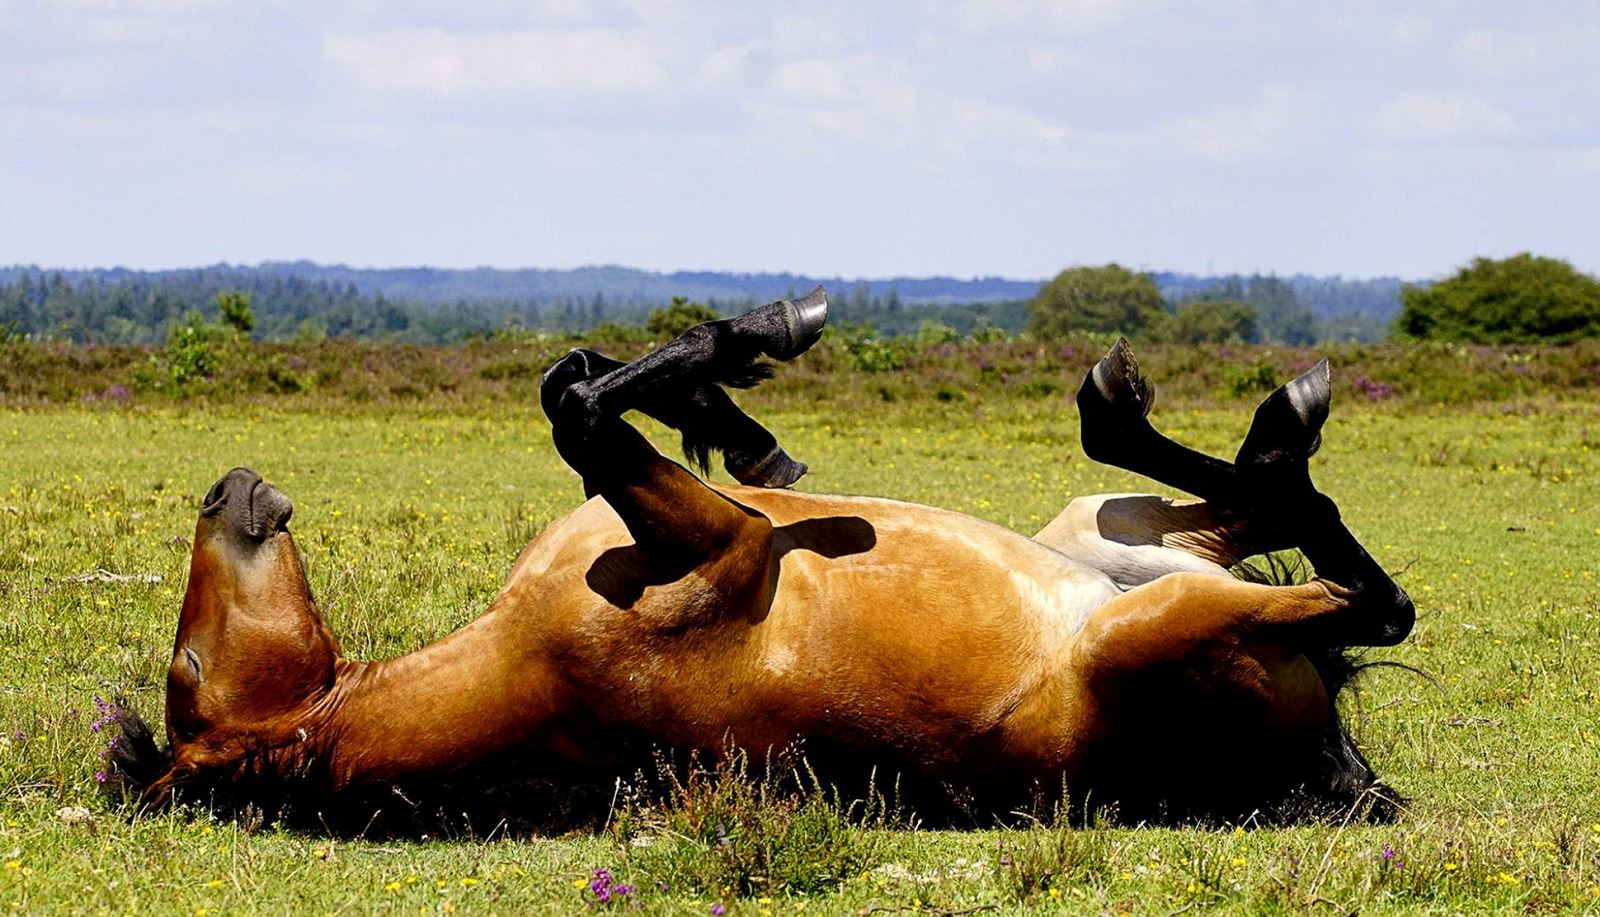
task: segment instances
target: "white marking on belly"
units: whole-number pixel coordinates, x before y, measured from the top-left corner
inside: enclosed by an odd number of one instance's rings
[[[1064,575],[1048,586],[1042,585],[1033,577],[1023,572],[1013,570],[1008,573],[1014,589],[1025,606],[1035,611],[1045,633],[1060,637],[1072,636],[1082,628],[1089,615],[1101,605],[1118,594],[1119,590],[1110,579],[1100,574],[1087,572],[1077,575]]]
[[[795,665],[796,657],[793,649],[785,643],[777,642],[768,647],[763,654],[763,667],[770,673],[774,675],[784,675]]]

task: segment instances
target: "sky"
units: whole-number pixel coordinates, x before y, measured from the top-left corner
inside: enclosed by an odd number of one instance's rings
[[[355,0],[0,0],[0,264],[155,268],[297,259],[365,266],[546,267],[616,264],[659,270],[784,270],[829,276],[1048,276],[1069,265],[1115,261],[1138,269],[1437,277],[1479,257],[1531,251],[1600,271],[1600,2],[1161,2],[1138,0],[879,0],[846,2],[649,0]]]

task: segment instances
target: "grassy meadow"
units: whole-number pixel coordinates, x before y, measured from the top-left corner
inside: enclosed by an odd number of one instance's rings
[[[1417,599],[1417,630],[1403,645],[1368,655],[1422,669],[1372,668],[1344,706],[1377,772],[1412,801],[1393,826],[1162,828],[1092,827],[964,832],[852,827],[823,854],[851,868],[823,889],[723,884],[682,838],[605,830],[552,838],[458,836],[365,841],[242,826],[194,810],[138,819],[98,790],[101,750],[94,699],[121,694],[156,721],[200,495],[232,465],[252,466],[296,501],[293,526],[317,596],[347,655],[371,659],[407,652],[458,627],[482,610],[525,540],[581,500],[580,483],[552,451],[547,424],[521,390],[374,399],[329,395],[274,398],[72,397],[26,392],[0,408],[0,912],[574,913],[585,909],[700,914],[1272,911],[1450,913],[1600,911],[1600,406],[1591,387],[1514,389],[1486,399],[1340,389],[1314,472],[1372,551]],[[812,471],[800,489],[890,496],[961,510],[1031,534],[1078,493],[1152,489],[1153,484],[1083,459],[1069,392],[1080,368],[1027,371],[1055,381],[1012,392],[958,371],[921,389],[893,373],[860,376],[834,392],[802,361],[796,381],[742,399]],[[1157,425],[1194,447],[1231,455],[1258,395],[1235,398],[1213,365],[1214,384],[1157,404]],[[601,867],[635,890],[602,903],[590,884]],[[1182,371],[1180,355],[1146,362],[1159,385]],[[475,385],[530,379],[526,373],[477,371]],[[1382,364],[1400,381],[1407,357],[1397,350]],[[676,437],[648,427],[665,449]]]

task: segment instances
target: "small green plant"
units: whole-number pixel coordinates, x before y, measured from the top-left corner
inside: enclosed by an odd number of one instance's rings
[[[838,339],[844,348],[852,368],[857,371],[871,373],[897,371],[905,368],[905,358],[902,347],[896,342],[880,338],[869,324],[842,325],[837,329]]]
[[[207,379],[213,376],[221,366],[221,361],[212,344],[216,336],[214,327],[197,312],[190,312],[182,324],[175,325],[169,334],[165,351],[166,362],[171,380],[181,387],[199,379]]]
[[[1105,831],[1098,828],[1073,828],[1065,817],[1058,817],[1055,827],[1008,831],[1002,838],[995,866],[997,882],[1012,901],[1024,902],[1038,894],[1058,894],[1066,887],[1091,881],[1104,872],[1110,857],[1111,844]]]
[[[883,804],[870,793],[865,801],[845,804],[837,790],[824,787],[803,763],[788,766],[769,758],[760,774],[752,773],[746,753],[730,748],[716,765],[708,767],[694,759],[684,775],[666,761],[658,762],[656,791],[634,790],[613,821],[612,835],[623,858],[650,884],[699,893],[751,897],[759,895],[805,895],[835,890],[878,863],[882,844],[874,833],[861,828],[882,827],[887,818]]]
[[[218,293],[215,301],[224,326],[232,329],[239,334],[248,337],[254,329],[255,322],[249,294],[234,290],[225,290]]]
[[[1227,366],[1223,372],[1225,389],[1235,398],[1244,398],[1253,393],[1273,391],[1279,384],[1277,370],[1269,360],[1267,354],[1262,353],[1252,363],[1241,366]]]
[[[646,320],[645,329],[649,334],[651,339],[659,342],[674,339],[693,326],[720,318],[716,312],[704,304],[690,302],[684,297],[673,297],[669,306],[652,311]]]
[[[962,336],[960,332],[952,326],[938,321],[926,320],[921,323],[916,335],[917,343],[923,345],[935,345],[959,342]]]

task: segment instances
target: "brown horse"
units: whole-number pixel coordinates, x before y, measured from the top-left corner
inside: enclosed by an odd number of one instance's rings
[[[542,393],[560,455],[580,473],[591,499],[541,533],[521,554],[502,590],[478,620],[406,657],[370,663],[347,660],[318,614],[288,524],[291,502],[252,471],[233,469],[204,498],[168,681],[164,752],[130,714],[116,764],[148,808],[183,799],[266,803],[360,823],[442,787],[463,795],[489,778],[543,776],[557,784],[631,772],[650,748],[765,751],[798,742],[826,776],[870,764],[920,786],[960,787],[995,812],[1043,789],[1114,803],[1135,817],[1238,817],[1300,799],[1348,807],[1382,787],[1341,726],[1333,699],[1347,674],[1344,647],[1398,643],[1414,620],[1410,600],[1360,547],[1306,472],[1330,398],[1325,362],[1266,399],[1233,463],[1195,454],[1158,434],[1146,419],[1152,391],[1121,341],[1087,376],[1078,397],[1087,454],[1189,491],[1207,502],[1179,502],[1141,494],[1077,498],[1033,539],[957,513],[878,498],[812,495],[781,489],[804,472],[718,385],[750,385],[769,373],[757,358],[794,359],[820,336],[827,309],[820,292],[699,327],[629,365],[577,350],[547,372]],[[680,428],[692,455],[718,449],[741,486],[712,485],[660,454],[620,416],[635,407]],[[1250,583],[1228,573],[1243,557],[1298,546],[1319,576],[1299,586]]]

